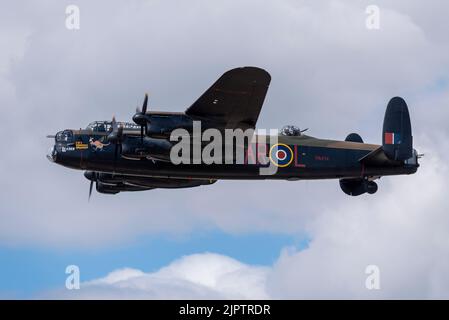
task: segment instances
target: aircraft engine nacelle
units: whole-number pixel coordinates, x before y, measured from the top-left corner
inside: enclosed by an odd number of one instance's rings
[[[100,181],[97,181],[96,186],[97,193],[98,192],[104,194],[116,194],[123,191],[133,192],[134,191],[143,191],[153,189],[151,188],[142,186],[126,185],[128,184],[119,183],[115,185],[109,184],[104,183]]]
[[[378,191],[378,187],[376,183],[372,181],[370,181],[366,179],[340,179],[339,183],[342,190],[342,191],[348,195],[354,196],[358,196],[363,194],[366,193],[373,194]]]
[[[108,185],[98,181],[96,184],[96,188],[97,192],[104,194],[116,194],[120,192],[120,191],[115,188],[115,186]]]
[[[145,157],[150,157],[156,160],[166,161],[170,161],[170,152],[172,145],[168,140],[164,139],[159,139],[148,137],[144,137],[142,140],[139,136],[135,138],[129,139],[122,145],[122,153],[121,153],[124,158],[139,159]]]
[[[121,191],[135,191],[130,187],[143,188],[186,188],[212,184],[216,182],[216,180],[195,180],[185,179],[145,177],[139,176],[120,175],[108,173],[96,173],[96,178],[101,185],[103,189],[111,189]],[[86,171],[85,175],[87,179],[91,172]]]
[[[188,131],[188,132],[192,132],[193,128],[193,119],[189,117],[184,114],[175,114],[168,116],[161,114],[154,113],[149,115],[146,123],[145,130],[146,135],[153,138],[162,138],[166,139],[170,137],[171,132],[176,129],[184,129]]]

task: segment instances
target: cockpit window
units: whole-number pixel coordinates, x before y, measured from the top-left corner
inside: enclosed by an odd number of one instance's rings
[[[302,133],[299,127],[292,125],[286,125],[281,129],[280,134],[286,136],[301,136],[301,132]]]
[[[106,132],[110,130],[112,126],[112,123],[107,121],[96,121],[89,124],[86,129],[91,130],[97,132]]]
[[[87,130],[91,130],[97,132],[107,132],[112,130],[112,122],[108,121],[97,121],[90,123],[86,128]],[[125,128],[123,129],[133,129],[140,130],[140,126],[137,125],[137,124],[125,122],[119,122],[117,123]]]
[[[65,130],[58,133],[57,134],[55,138],[56,140],[56,142],[72,142],[73,140],[73,132],[70,130]]]

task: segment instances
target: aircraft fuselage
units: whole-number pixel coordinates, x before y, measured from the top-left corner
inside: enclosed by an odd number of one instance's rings
[[[259,146],[250,146],[245,149],[245,161],[241,164],[181,164],[175,165],[168,161],[160,161],[149,158],[129,159],[122,157],[115,157],[115,145],[111,143],[104,143],[100,142],[107,133],[93,133],[88,130],[73,131],[72,142],[56,142],[48,157],[54,162],[73,169],[85,170],[118,174],[152,177],[167,177],[174,178],[215,180],[220,179],[278,179],[291,180],[314,179],[334,179],[406,174],[416,173],[418,166],[416,158],[407,163],[396,166],[365,166],[359,160],[373,151],[380,147],[380,145],[342,141],[318,139],[307,136],[289,137],[277,136],[278,143],[288,146],[287,151],[287,165],[276,166],[274,174],[261,174],[260,169],[269,165],[273,166],[274,161],[270,161],[269,146],[264,149]]]

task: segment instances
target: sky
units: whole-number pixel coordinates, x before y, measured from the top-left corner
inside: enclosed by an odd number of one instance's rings
[[[393,1],[262,1],[67,1],[46,0],[0,3],[0,135],[9,143],[0,157],[0,298],[285,298],[353,298],[370,299],[449,298],[449,209],[446,186],[449,175],[446,152],[449,146],[449,74],[448,2],[440,1],[397,0]],[[214,185],[188,189],[124,193],[114,196],[96,194],[87,202],[89,183],[82,173],[51,164],[44,156],[53,142],[44,137],[66,128],[84,128],[90,121],[116,118],[128,122],[148,91],[150,110],[185,111],[225,70],[247,65],[264,68],[273,76],[257,127],[267,129],[292,124],[309,129],[308,134],[322,138],[344,139],[349,132],[358,132],[367,143],[380,143],[383,117],[389,98],[400,95],[409,103],[415,148],[425,155],[416,175],[381,178],[377,194],[350,198],[339,189],[338,181],[220,181]],[[79,266],[81,285],[79,291],[65,288],[68,265]],[[79,30],[66,28],[66,6],[75,4],[80,10]],[[366,289],[367,267],[377,265],[381,281],[379,290]],[[367,5],[376,5],[379,10],[379,29],[367,29]]]

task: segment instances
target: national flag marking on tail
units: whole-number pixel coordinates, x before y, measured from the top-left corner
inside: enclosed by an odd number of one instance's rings
[[[400,134],[399,133],[395,133],[385,132],[385,144],[400,144],[401,142],[400,138]]]

